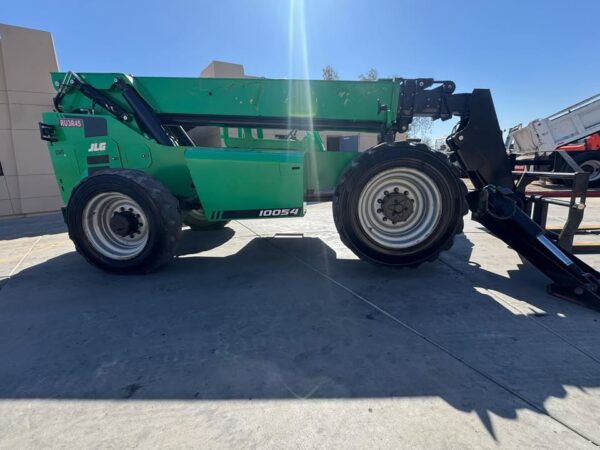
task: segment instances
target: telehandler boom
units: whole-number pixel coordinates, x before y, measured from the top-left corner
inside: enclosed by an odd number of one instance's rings
[[[600,309],[600,274],[557,244],[557,236],[540,228],[527,214],[530,198],[516,189],[490,92],[483,89],[457,95],[454,82],[429,79],[388,79],[375,82],[135,77],[118,73],[66,73],[51,74],[56,90],[55,111],[44,113],[40,131],[48,146],[60,190],[67,206],[64,212],[70,236],[79,252],[91,263],[109,272],[149,272],[173,258],[183,223],[197,230],[220,227],[233,219],[298,217],[305,214],[305,200],[332,199],[334,222],[343,242],[362,259],[395,267],[412,266],[435,259],[440,252],[451,247],[455,235],[462,232],[464,214],[470,209],[474,218],[554,281],[549,291],[562,297]],[[475,190],[468,192],[447,157],[419,143],[395,141],[396,134],[406,132],[415,116],[446,120],[456,116],[461,120],[446,141],[454,161],[469,175]],[[378,132],[379,144],[364,152],[325,152],[317,131],[322,130]],[[194,142],[191,137],[199,127],[222,127],[225,147]],[[300,130],[306,132],[304,138],[264,139],[262,129]],[[230,128],[238,128],[238,137],[228,138]]]

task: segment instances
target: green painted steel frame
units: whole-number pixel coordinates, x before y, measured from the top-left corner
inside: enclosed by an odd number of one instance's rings
[[[117,73],[100,74],[96,73],[79,73],[83,80],[101,91],[125,109],[129,109],[118,90],[113,88],[114,80],[120,79],[133,86],[157,113],[164,114],[207,116],[215,118],[216,122],[211,124],[227,127],[235,117],[253,117],[262,119],[273,118],[291,122],[295,119],[304,119],[306,123],[305,129],[339,129],[372,132],[379,132],[391,129],[398,103],[400,86],[397,81],[390,79],[366,82],[360,81],[291,80],[254,78],[249,79],[205,78],[134,77]],[[62,102],[64,110],[92,109],[92,102],[77,90],[68,90]],[[52,80],[56,90],[60,87],[67,73],[52,73]],[[387,110],[378,107],[387,104]]]
[[[198,198],[210,220],[222,218],[223,211],[231,210],[297,207],[300,198],[333,191],[344,169],[359,153],[325,152],[316,129],[386,132],[392,129],[393,114],[388,111],[396,111],[400,87],[393,79],[373,82],[248,79],[224,79],[133,77],[118,73],[100,74],[85,73],[78,75],[125,110],[132,111],[118,89],[112,86],[117,78],[133,86],[158,115],[169,114],[197,118],[199,123],[210,118],[211,124],[228,128],[241,119],[262,122],[279,124],[294,123],[295,128],[308,130],[304,140],[263,139],[260,130],[255,138],[248,128],[237,137],[223,137],[226,145],[237,149],[226,149],[168,146],[159,144],[147,136],[135,119],[120,121],[76,89],[67,89],[61,103],[61,112],[43,113],[43,122],[56,128],[56,141],[48,143],[50,154],[63,200],[68,203],[72,189],[83,178],[103,167],[140,169],[156,177],[180,199]],[[107,136],[86,137],[84,127],[61,126],[61,119],[67,118],[84,120],[91,117],[106,119]],[[52,80],[58,91],[66,73],[52,73]]]

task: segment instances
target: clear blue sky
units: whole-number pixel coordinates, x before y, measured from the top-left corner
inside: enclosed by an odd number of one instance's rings
[[[345,79],[354,79],[371,67],[377,68],[380,76],[429,77],[454,80],[462,92],[483,86],[492,90],[502,128],[544,116],[600,91],[600,1],[596,0],[478,0],[304,0],[241,0],[185,1],[173,0],[117,1],[109,0],[48,2],[44,1],[5,1],[0,11],[0,22],[52,31],[61,69],[80,71],[116,71],[142,75],[196,76],[213,59],[242,63],[249,74],[271,77],[303,77],[320,78],[322,68],[329,63]],[[434,138],[448,131],[450,123],[435,127]]]

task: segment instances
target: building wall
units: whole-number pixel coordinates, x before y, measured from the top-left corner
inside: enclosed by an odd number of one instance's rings
[[[52,98],[54,93],[49,76],[49,72],[58,70],[51,34],[47,32],[0,24],[0,163],[2,167],[0,178],[0,216],[19,215],[56,211],[61,207],[62,203],[55,180],[46,144],[40,140],[38,126],[42,112],[53,109]]]
[[[249,77],[245,75],[243,65],[218,61],[212,61],[206,68],[201,71],[200,77],[205,78],[255,78],[253,77]]]

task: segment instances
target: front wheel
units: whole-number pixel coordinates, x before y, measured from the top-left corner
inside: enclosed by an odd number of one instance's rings
[[[442,251],[451,247],[455,235],[462,232],[463,218],[468,209],[465,198],[466,188],[445,156],[430,150],[424,145],[398,144],[393,146],[381,145],[369,150],[355,159],[339,181],[333,200],[333,211],[335,224],[342,240],[360,258],[376,263],[393,266],[416,266],[425,261],[433,261]]]
[[[121,273],[145,273],[155,269],[173,258],[181,232],[181,216],[177,199],[157,180],[142,171],[119,169],[121,170],[107,169],[86,178],[74,189],[66,209],[66,219],[70,237],[78,250],[89,262],[106,271]]]

